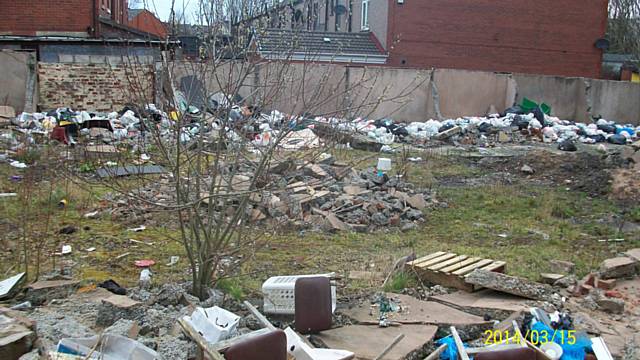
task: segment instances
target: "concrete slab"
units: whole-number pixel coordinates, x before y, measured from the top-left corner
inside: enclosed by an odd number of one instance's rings
[[[79,283],[78,281],[72,280],[54,280],[50,281],[39,281],[28,286],[27,290],[26,299],[35,305],[41,305],[53,299],[62,299],[66,298],[74,293]]]
[[[520,297],[495,291],[490,289],[486,289],[477,292],[471,293],[463,291],[459,291],[454,293],[443,295],[433,296],[430,299],[463,311],[480,316],[486,313],[499,312],[507,314],[522,311],[528,309],[528,300]]]
[[[437,331],[438,327],[427,325],[404,325],[400,327],[395,327],[381,328],[377,326],[354,325],[325,331],[320,334],[315,336],[329,348],[348,350],[356,354],[355,359],[362,360],[371,360],[376,358],[388,344],[392,342],[395,337],[401,334],[406,336],[386,355],[381,359],[388,360],[399,360],[407,358],[413,353],[420,352],[424,346],[431,342]]]
[[[600,267],[600,276],[605,279],[618,278],[633,276],[636,272],[636,268],[638,265],[638,260],[632,258],[626,257],[618,257],[605,260]]]
[[[167,173],[167,172],[162,166],[154,165],[149,165],[139,166],[129,165],[131,166],[119,167],[107,167],[101,168],[96,170],[96,174],[101,178],[126,176],[133,175],[147,175]]]
[[[487,324],[484,319],[478,316],[469,314],[437,302],[429,301],[423,301],[407,295],[391,294],[387,294],[387,296],[397,302],[402,308],[402,312],[393,313],[388,315],[388,320],[392,322],[415,323],[442,326],[450,326],[463,327],[467,325],[480,326]],[[358,306],[343,311],[343,314],[361,323],[376,322],[379,320],[379,314],[377,306],[373,307],[367,302]]]

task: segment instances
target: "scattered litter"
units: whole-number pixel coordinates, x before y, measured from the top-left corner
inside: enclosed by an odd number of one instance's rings
[[[127,290],[119,285],[118,283],[111,279],[110,279],[96,285],[98,286],[98,287],[106,289],[111,292],[117,295],[125,295],[127,294]]]
[[[146,230],[146,226],[142,225],[136,228],[132,228],[126,230],[128,231],[131,232],[140,232]]]
[[[11,309],[11,310],[15,310],[19,311],[28,310],[32,308],[32,305],[30,301],[26,301],[12,306]]]
[[[623,242],[626,240],[621,238],[619,239],[601,239],[597,241],[603,243],[608,242]]]
[[[144,268],[140,273],[139,282],[139,286],[144,289],[148,289],[150,287],[151,283],[151,278],[153,275],[150,269],[148,268]]]
[[[154,360],[159,358],[156,352],[136,341],[119,335],[103,334],[104,335],[85,338],[72,338],[62,339],[58,344],[57,349],[57,353],[78,356],[88,359],[121,360],[125,359],[148,360]]]
[[[180,259],[180,257],[178,256],[171,256],[170,258],[170,262],[165,265],[168,266],[172,266],[178,263]]]
[[[287,338],[287,347],[289,354],[293,356],[295,360],[342,360],[353,359],[354,353],[345,350],[323,349],[315,349],[306,344],[295,331],[288,327],[284,331]]]
[[[96,218],[99,214],[99,211],[93,211],[95,212],[90,212],[83,215],[84,218],[88,219],[92,219]]]
[[[216,306],[211,308],[203,308],[197,307],[190,317],[185,317],[184,320],[200,333],[202,334],[207,341],[212,344],[228,339],[235,336],[240,319],[240,317],[222,308]]]
[[[133,264],[137,267],[143,268],[148,267],[155,265],[155,261],[153,260],[136,260]]]
[[[17,161],[11,161],[10,160],[9,165],[16,168],[23,169],[28,167],[25,163]]]
[[[72,253],[72,246],[70,245],[62,245],[61,252],[55,254],[60,256],[63,255],[67,255]]]
[[[25,277],[26,273],[23,272],[1,281],[0,282],[0,299],[8,298],[14,291],[17,286]]]

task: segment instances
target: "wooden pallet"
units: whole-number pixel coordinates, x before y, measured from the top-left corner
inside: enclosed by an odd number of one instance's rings
[[[465,277],[473,271],[479,269],[503,273],[505,269],[506,263],[502,261],[498,261],[463,255],[458,256],[457,254],[448,252],[437,252],[407,263],[407,267],[412,270],[424,281],[441,285],[447,287],[452,287],[471,292],[479,290],[481,288],[465,282]]]

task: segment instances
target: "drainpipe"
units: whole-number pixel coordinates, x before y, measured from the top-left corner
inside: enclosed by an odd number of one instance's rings
[[[116,8],[117,4],[117,0],[111,0],[111,20],[115,23],[117,23],[117,12]]]
[[[325,24],[324,31],[327,32],[328,32],[329,11],[329,0],[325,0]]]
[[[99,27],[98,15],[99,17],[98,8],[98,1],[100,0],[95,0],[93,1],[92,2],[92,28],[90,34],[91,35],[95,38],[99,37],[99,32],[98,25]]]
[[[353,1],[351,0],[349,0],[348,7],[348,32],[351,33],[352,31],[352,21],[353,13],[352,15],[353,5]]]

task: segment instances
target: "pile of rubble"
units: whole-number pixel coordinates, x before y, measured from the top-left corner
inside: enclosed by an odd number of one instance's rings
[[[252,191],[246,211],[250,219],[255,222],[273,222],[279,225],[290,225],[300,229],[309,229],[321,231],[345,231],[368,232],[383,228],[399,228],[403,231],[415,229],[424,219],[423,210],[438,204],[430,190],[416,188],[413,184],[403,181],[401,177],[380,173],[372,168],[358,172],[346,165],[336,162],[332,156],[326,154],[323,161],[317,163],[297,162],[287,159],[286,164],[280,163],[274,164],[269,172],[269,184],[264,188]],[[162,175],[161,179],[136,190],[136,195],[149,201],[136,201],[125,195],[109,194],[104,198],[117,206],[110,212],[117,218],[136,218],[154,210],[154,204],[170,204],[173,200],[175,186],[170,175]],[[220,175],[216,180],[225,184],[230,183],[233,191],[248,192],[252,180],[251,173],[240,171],[230,176]],[[203,182],[209,186],[212,178],[203,178]],[[207,198],[208,193],[202,193],[201,198]]]
[[[403,271],[416,270],[416,275],[428,285],[438,282],[447,284],[448,290],[436,284],[425,300],[406,295],[380,292],[346,300],[337,295],[341,277],[333,274],[275,276],[264,282],[262,288],[262,313],[250,302],[240,303],[217,291],[210,291],[208,299],[201,301],[189,294],[189,285],[165,284],[142,288],[121,288],[113,281],[81,287],[81,282],[58,277],[33,283],[16,295],[20,276],[5,280],[1,287],[12,291],[0,295],[12,297],[10,309],[0,307],[0,318],[6,326],[0,333],[0,354],[9,359],[35,359],[44,354],[86,355],[98,343],[112,343],[112,346],[98,347],[99,351],[115,359],[124,359],[134,352],[142,359],[189,359],[203,351],[212,359],[237,359],[234,354],[245,354],[244,360],[262,360],[261,352],[281,354],[274,359],[344,359],[355,358],[424,359],[463,359],[469,356],[480,359],[491,354],[520,359],[637,359],[640,347],[633,337],[638,330],[638,312],[640,249],[632,249],[617,258],[606,260],[598,271],[578,282],[572,274],[576,265],[566,261],[552,261],[548,268],[555,273],[542,274],[542,283],[504,274],[504,262],[439,252],[407,262]]]

